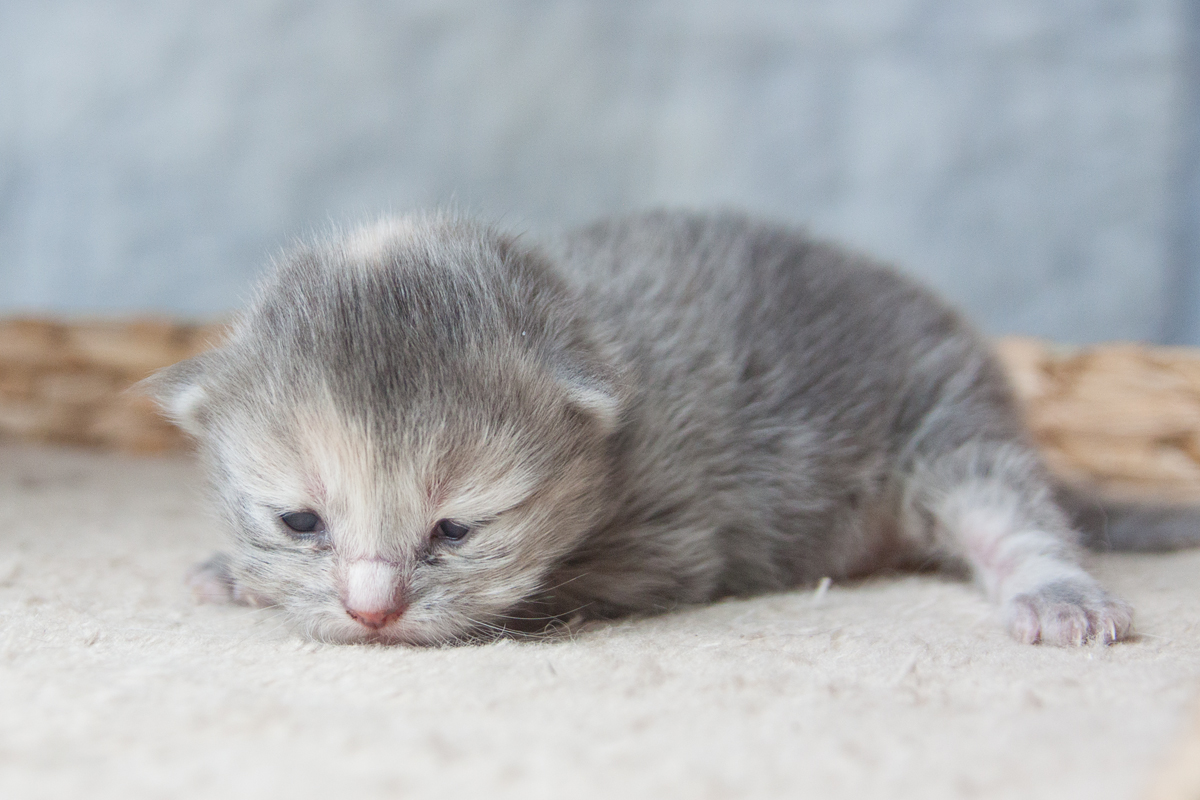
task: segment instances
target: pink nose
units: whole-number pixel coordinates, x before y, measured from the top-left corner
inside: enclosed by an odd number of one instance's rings
[[[400,617],[404,612],[404,607],[373,611],[365,611],[348,608],[346,610],[349,616],[368,628],[377,630],[386,626]]]

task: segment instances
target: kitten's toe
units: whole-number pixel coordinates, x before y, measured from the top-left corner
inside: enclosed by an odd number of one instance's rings
[[[1093,640],[1108,644],[1127,638],[1133,633],[1133,609],[1124,601],[1110,595],[1098,586],[1079,582],[1060,582],[1043,586],[1033,591],[1016,596],[1007,602],[1005,610],[1009,629],[1015,638],[1026,643],[1039,643],[1063,646],[1081,645]]]

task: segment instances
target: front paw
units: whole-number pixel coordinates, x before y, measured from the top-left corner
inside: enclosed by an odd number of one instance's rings
[[[1081,645],[1093,640],[1108,644],[1128,638],[1133,632],[1133,612],[1129,604],[1109,594],[1094,583],[1074,580],[1046,584],[1031,591],[1017,595],[1006,602],[1004,611],[1009,629],[1014,637],[1025,643],[1041,643],[1061,646]]]
[[[257,596],[244,590],[233,575],[230,556],[223,553],[218,553],[207,560],[193,567],[186,579],[198,603],[232,604],[264,607],[271,604],[264,602]]]

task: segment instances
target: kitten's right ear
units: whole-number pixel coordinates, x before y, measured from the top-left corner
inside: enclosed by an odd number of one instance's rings
[[[136,384],[134,389],[152,398],[160,407],[169,419],[193,436],[198,436],[203,432],[205,415],[209,400],[206,378],[211,369],[214,358],[211,353],[204,353],[165,368]]]

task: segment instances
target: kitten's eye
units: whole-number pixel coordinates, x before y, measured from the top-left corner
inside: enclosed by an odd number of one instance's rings
[[[291,512],[280,515],[280,520],[291,530],[298,533],[310,533],[319,532],[324,529],[324,523],[317,514],[305,511]]]
[[[444,540],[455,542],[462,540],[470,531],[469,526],[458,523],[448,519],[442,519],[436,525],[434,531],[435,536]]]

